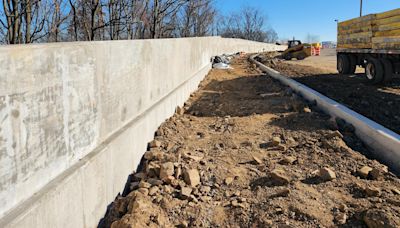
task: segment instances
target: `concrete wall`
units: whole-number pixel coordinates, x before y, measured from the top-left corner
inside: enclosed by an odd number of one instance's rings
[[[172,115],[176,106],[181,105],[196,88],[210,68],[210,56],[240,51],[251,52],[272,50],[283,48],[278,46],[235,39],[225,39],[218,37],[201,38],[119,41],[63,43],[32,45],[6,46],[0,48],[0,227],[94,227],[104,214],[106,207],[123,188],[129,173],[135,170],[146,148],[147,142],[151,140],[156,129],[165,119]]]

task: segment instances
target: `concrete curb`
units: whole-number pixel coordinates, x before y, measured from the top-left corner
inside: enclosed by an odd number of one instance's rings
[[[331,116],[340,118],[351,124],[355,127],[355,134],[371,149],[375,156],[383,162],[396,173],[400,174],[400,135],[365,117],[359,114],[339,103],[298,82],[287,77],[255,60],[256,55],[251,55],[250,60],[255,64],[273,78],[290,87],[295,91],[303,96],[305,99],[316,103],[318,107]]]

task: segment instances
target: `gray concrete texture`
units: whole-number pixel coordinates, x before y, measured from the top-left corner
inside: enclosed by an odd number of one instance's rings
[[[181,105],[196,88],[210,68],[210,58],[215,55],[224,53],[270,51],[283,49],[285,47],[236,39],[226,39],[218,37],[120,41],[64,43],[8,46],[0,47],[0,215],[0,227],[94,227],[105,212],[107,206],[123,188],[129,173],[136,169],[149,141],[153,138],[154,132],[162,122],[173,114],[176,106]]]

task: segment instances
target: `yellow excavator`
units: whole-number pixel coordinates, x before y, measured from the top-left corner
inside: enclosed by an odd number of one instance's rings
[[[311,45],[307,44],[301,44],[303,43],[299,40],[289,40],[288,43],[288,49],[287,49],[281,54],[281,58],[285,59],[286,60],[290,60],[294,58],[295,58],[298,60],[302,60],[310,56],[311,56]]]

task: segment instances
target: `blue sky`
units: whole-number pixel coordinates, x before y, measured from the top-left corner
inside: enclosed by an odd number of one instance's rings
[[[230,12],[237,11],[243,6],[251,6],[259,9],[264,12],[268,19],[268,25],[276,30],[280,38],[291,38],[294,36],[298,39],[305,40],[308,33],[319,36],[322,41],[336,41],[336,24],[335,19],[342,21],[359,16],[360,0],[216,0],[216,6],[222,14],[229,14]],[[400,8],[400,0],[363,0],[363,14],[384,12],[385,11]]]

